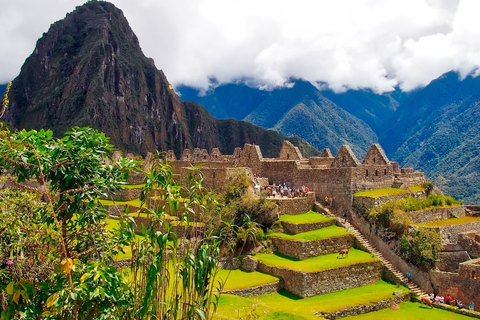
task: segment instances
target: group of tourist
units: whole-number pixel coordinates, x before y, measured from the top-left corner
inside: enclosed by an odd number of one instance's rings
[[[466,307],[461,300],[457,299],[456,300],[454,299],[449,295],[448,294],[444,297],[436,295],[433,292],[430,297],[431,301],[435,303],[442,303],[458,307],[459,309],[466,308]],[[474,302],[470,302],[468,306],[469,310],[473,311],[474,309]]]
[[[303,185],[301,188],[296,188],[288,187],[285,183],[278,186],[277,187],[274,183],[272,186],[266,186],[262,189],[266,192],[266,197],[273,197],[275,198],[278,194],[281,198],[285,197],[289,198],[302,197],[306,197],[307,193],[309,192],[309,188]],[[258,190],[260,189],[258,186]],[[254,189],[257,190],[257,188]],[[254,192],[257,193],[257,191]]]

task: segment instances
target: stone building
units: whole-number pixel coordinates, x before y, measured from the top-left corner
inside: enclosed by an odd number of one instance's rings
[[[233,155],[222,155],[218,149],[213,149],[210,155],[206,150],[195,149],[193,153],[186,148],[179,161],[169,156],[169,160],[175,172],[180,178],[185,177],[192,165],[203,164],[202,171],[205,176],[204,185],[211,188],[222,188],[229,173],[238,168],[245,168],[254,175],[268,179],[268,183],[277,185],[285,183],[290,187],[299,188],[304,185],[315,193],[317,200],[329,199],[329,205],[334,205],[338,211],[351,209],[354,192],[394,186],[405,188],[412,185],[418,185],[425,181],[424,174],[409,168],[400,168],[398,163],[390,161],[379,144],[373,144],[361,163],[348,145],[343,145],[334,158],[328,149],[324,150],[319,157],[304,158],[298,148],[289,142],[284,141],[278,158],[264,158],[258,145],[245,144],[243,149],[237,147]]]

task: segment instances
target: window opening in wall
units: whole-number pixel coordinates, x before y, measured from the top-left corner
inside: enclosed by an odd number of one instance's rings
[[[287,159],[291,158],[290,157],[290,154],[287,154]]]
[[[375,170],[375,176],[378,176],[378,170]]]
[[[387,169],[384,169],[384,175],[387,175]]]
[[[375,163],[376,162],[376,158],[374,157],[373,159],[373,163]]]
[[[477,279],[476,272],[475,270],[472,270],[472,279]]]
[[[366,171],[366,177],[368,177],[368,168]]]
[[[342,156],[342,161],[343,163],[347,161],[346,160],[345,156]]]

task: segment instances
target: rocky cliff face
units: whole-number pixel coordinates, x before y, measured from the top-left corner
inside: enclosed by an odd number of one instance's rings
[[[137,39],[121,10],[107,2],[93,1],[79,7],[60,21],[54,23],[38,42],[34,51],[23,66],[20,75],[14,80],[10,94],[11,103],[3,119],[17,128],[51,128],[58,136],[73,126],[92,126],[112,137],[112,143],[123,150],[144,154],[148,151],[173,149],[178,156],[184,148],[198,147],[205,148],[219,147],[223,153],[232,153],[235,146],[231,141],[265,144],[261,137],[266,134],[250,127],[244,130],[242,140],[229,136],[236,133],[228,130],[220,130],[221,124],[197,104],[185,104],[175,93],[163,73],[155,67],[153,60],[144,56]],[[279,152],[283,137],[270,135],[273,141],[267,141],[265,146],[272,155]],[[271,150],[274,145],[278,145],[278,150]],[[237,124],[246,128],[245,124]]]

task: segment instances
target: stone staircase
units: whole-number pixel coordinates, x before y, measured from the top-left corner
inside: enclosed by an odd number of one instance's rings
[[[413,293],[420,297],[429,297],[428,293],[427,293],[414,283],[408,280],[407,276],[405,275],[389,261],[384,257],[380,251],[376,249],[360,231],[351,224],[349,222],[345,222],[343,218],[336,217],[337,223],[343,226],[352,233],[357,240],[360,244],[362,246],[379,259],[383,264],[397,279],[408,287],[411,291]],[[317,206],[320,206],[326,214],[334,216],[329,209],[324,207],[317,203]]]

